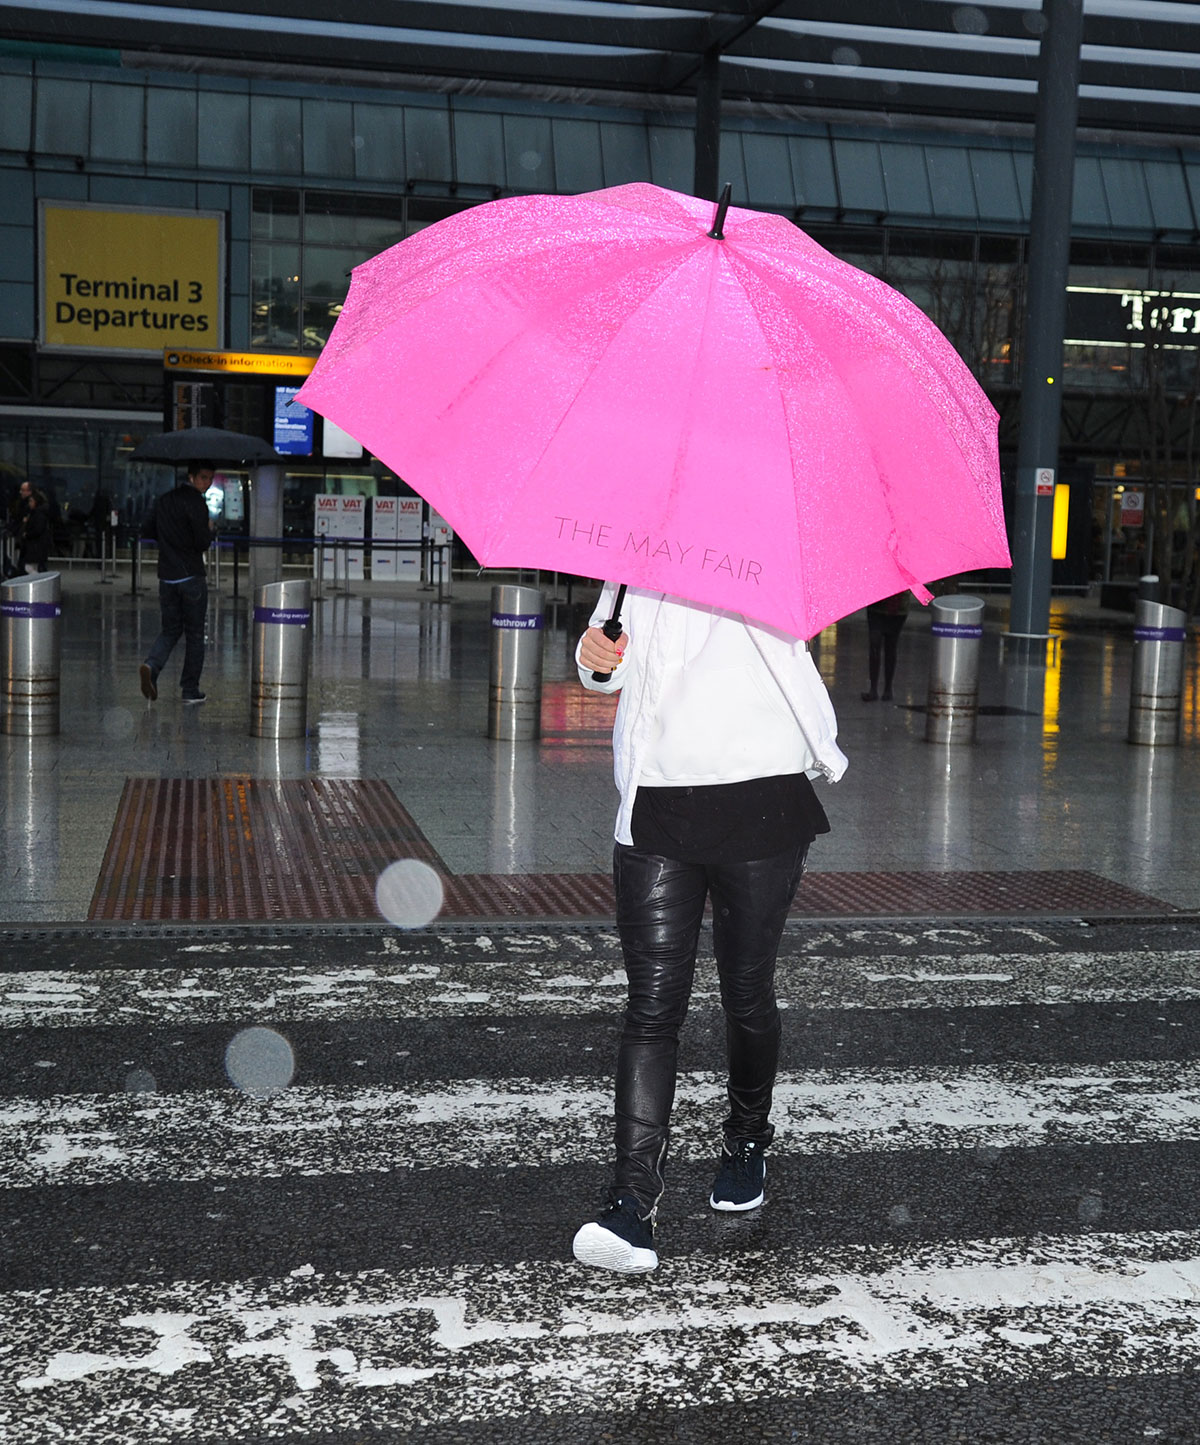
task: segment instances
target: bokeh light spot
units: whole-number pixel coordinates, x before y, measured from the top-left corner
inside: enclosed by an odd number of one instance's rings
[[[377,907],[381,915],[391,923],[402,928],[420,928],[431,922],[441,910],[444,900],[444,888],[442,878],[431,866],[417,859],[401,859],[385,868],[379,876],[375,889]]]
[[[973,35],[982,35],[988,32],[989,24],[986,14],[976,6],[965,5],[955,8],[952,17],[952,23],[955,30],[962,34]]]
[[[127,709],[118,707],[106,710],[102,717],[102,730],[107,738],[116,741],[131,738],[135,729],[135,721],[132,712]]]
[[[290,1083],[295,1071],[294,1054],[288,1041],[275,1030],[260,1025],[243,1029],[232,1038],[225,1051],[225,1067],[227,1075],[235,1087],[255,1097],[267,1098],[285,1089]]]

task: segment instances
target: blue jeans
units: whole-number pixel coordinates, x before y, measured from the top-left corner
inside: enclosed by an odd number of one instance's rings
[[[632,1193],[648,1208],[661,1196],[675,1085],[679,1033],[687,1011],[706,897],[713,903],[713,944],[726,1023],[729,1113],[723,1123],[726,1140],[747,1139],[767,1146],[775,1133],[769,1117],[779,1052],[780,1022],[774,989],[775,961],[784,925],[805,865],[807,844],[763,860],[709,865],[687,864],[617,843],[613,856],[618,929],[630,988],[618,1053],[615,1110],[615,1164],[613,1193]]]
[[[200,696],[200,678],[205,655],[205,628],[207,605],[207,585],[205,577],[194,577],[178,583],[159,582],[161,631],[145,659],[155,680],[182,635],[185,641],[185,652],[181,680],[182,695],[186,698]]]

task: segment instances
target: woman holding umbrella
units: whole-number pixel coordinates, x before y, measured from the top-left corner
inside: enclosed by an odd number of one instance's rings
[[[838,779],[847,763],[836,743],[836,718],[805,643],[731,612],[640,589],[628,589],[625,628],[614,641],[602,628],[613,611],[615,589],[609,584],[576,651],[581,680],[590,689],[621,694],[614,730],[614,772],[620,795],[614,859],[617,920],[628,980],[628,1000],[617,1058],[614,1169],[605,1209],[575,1235],[574,1254],[584,1264],[632,1273],[655,1269],[654,1224],[664,1181],[679,1032],[687,1009],[706,898],[712,897],[714,949],[726,1022],[729,1105],[710,1206],[718,1211],[747,1211],[764,1202],[765,1151],[775,1133],[769,1113],[781,1038],[773,975],[779,942],[812,840],[829,827],[810,778]]]
[[[351,433],[450,519],[481,566],[531,567],[583,576],[622,572],[629,580],[628,626],[605,636],[599,609],[577,652],[586,685],[622,692],[613,741],[620,799],[614,877],[630,992],[616,1075],[616,1162],[608,1208],[576,1235],[575,1254],[589,1264],[633,1272],[656,1267],[653,1231],[674,1090],[676,1053],[706,896],[714,901],[714,945],[728,1024],[730,1109],[712,1207],[737,1212],[760,1204],[780,1027],[773,992],[774,954],[810,840],[827,826],[808,779],[841,775],[832,708],[802,639],[903,585],[928,601],[922,579],[1010,563],[1002,513],[996,411],[950,342],[909,299],[828,252],[784,218],[711,202],[638,183],[570,197],[509,197],[450,216],[359,266],[330,341],[297,399]]]

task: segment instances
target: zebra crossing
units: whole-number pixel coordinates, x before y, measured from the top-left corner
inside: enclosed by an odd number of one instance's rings
[[[0,1438],[8,1445],[50,1442],[289,1442],[707,1440],[1200,1440],[1200,927],[1186,920],[1089,925],[1069,921],[798,926],[787,931],[778,977],[786,1034],[765,1208],[748,1217],[716,1217],[705,1205],[722,1108],[721,1021],[710,964],[701,971],[686,1032],[657,1273],[633,1280],[582,1269],[570,1258],[570,1238],[604,1187],[621,970],[612,932],[598,928],[109,930],[10,931],[0,974]],[[251,1025],[285,1038],[296,1059],[292,1083],[265,1096],[234,1089],[222,1063],[229,1040]]]

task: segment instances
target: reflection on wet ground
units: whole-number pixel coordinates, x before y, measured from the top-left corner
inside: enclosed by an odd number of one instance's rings
[[[608,869],[615,802],[608,737],[613,704],[577,691],[572,656],[581,608],[551,608],[544,636],[545,701],[542,740],[499,744],[486,738],[490,578],[458,581],[448,601],[417,589],[385,595],[366,584],[316,603],[307,739],[253,739],[248,732],[249,636],[246,596],[213,594],[204,708],[183,709],[174,686],[181,657],[172,658],[153,706],[138,694],[137,666],[158,628],[156,595],[70,573],[65,578],[62,732],[54,738],[2,737],[0,917],[10,921],[65,921],[85,918],[127,778],[371,779],[386,782],[446,867],[456,874],[592,874]],[[980,714],[973,746],[927,744],[923,719],[932,657],[928,615],[914,608],[901,636],[895,703],[865,703],[867,634],[861,614],[826,631],[815,650],[840,719],[840,737],[852,765],[841,783],[822,791],[834,830],[812,852],[816,872],[1085,870],[1188,909],[1200,906],[1200,879],[1193,863],[1200,826],[1200,774],[1191,755],[1200,734],[1199,662],[1192,648],[1186,658],[1180,746],[1148,748],[1127,743],[1133,620],[1083,601],[1056,603],[1054,621],[1062,642],[1035,662],[1014,658],[1002,645],[1001,607],[991,598],[980,654]],[[579,583],[576,603],[592,595]]]

